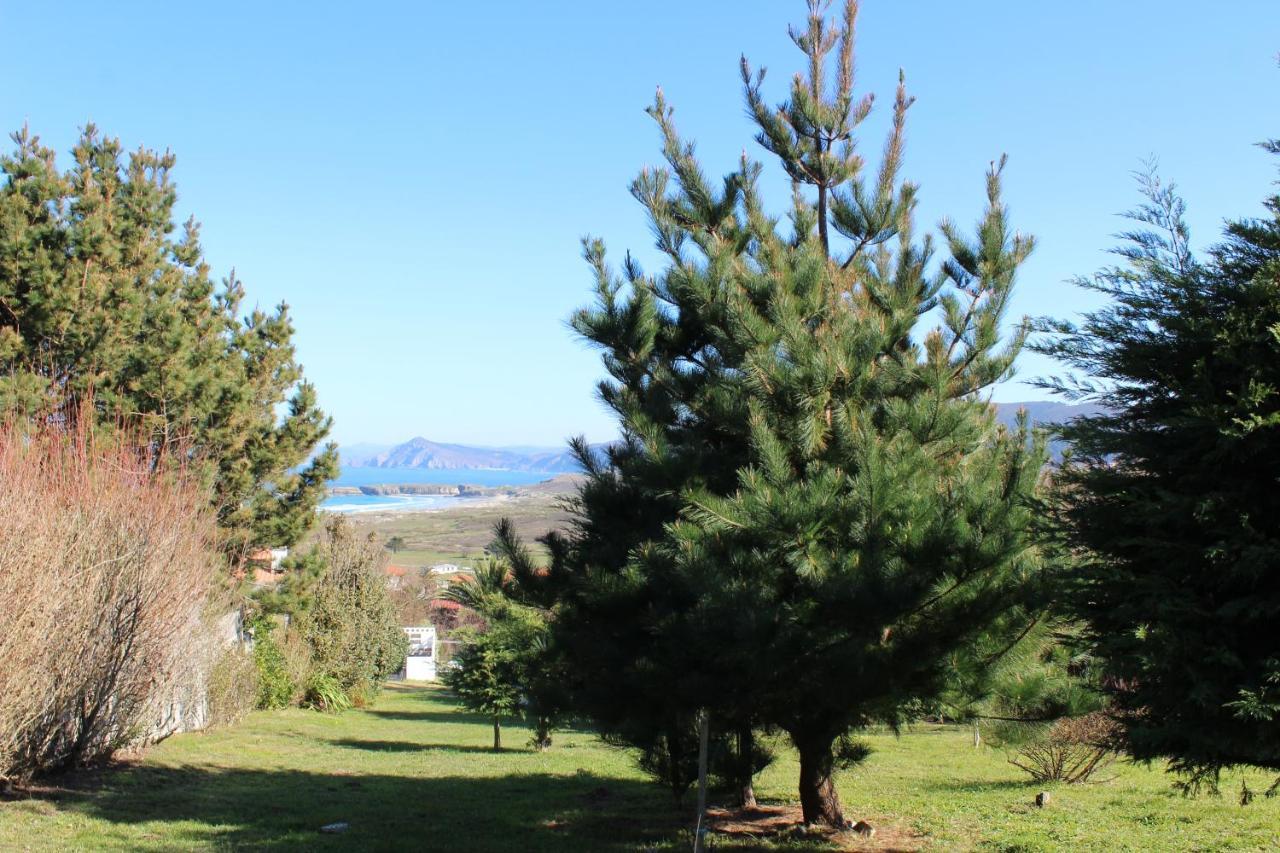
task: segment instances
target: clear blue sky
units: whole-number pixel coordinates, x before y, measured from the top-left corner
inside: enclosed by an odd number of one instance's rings
[[[571,434],[611,438],[614,425],[593,397],[599,358],[567,332],[564,319],[590,296],[590,277],[578,254],[582,234],[600,235],[619,259],[626,248],[652,259],[646,222],[625,188],[639,167],[659,160],[655,130],[643,111],[660,83],[711,172],[725,171],[751,142],[737,75],[739,53],[770,67],[775,101],[800,63],[784,27],[803,18],[802,0],[560,0],[556,2],[170,3],[0,2],[0,123],[9,131],[25,122],[62,153],[89,119],[131,148],[141,144],[177,152],[181,212],[202,220],[207,257],[220,274],[235,266],[254,301],[292,305],[300,355],[342,442],[402,440],[413,435],[481,444],[557,444]],[[1085,304],[1064,280],[1097,267],[1135,196],[1129,173],[1153,153],[1186,195],[1198,244],[1211,242],[1223,217],[1254,213],[1276,166],[1252,142],[1280,134],[1280,1],[1137,0],[1060,3],[864,0],[858,47],[860,85],[879,96],[880,106],[866,125],[865,152],[876,155],[899,66],[918,100],[910,116],[906,175],[922,185],[924,221],[947,215],[969,223],[980,213],[983,169],[1003,151],[1010,155],[1006,193],[1017,225],[1041,241],[1021,278],[1016,314],[1069,313]],[[997,400],[1035,399],[1036,392],[1015,382],[998,390]],[[1024,359],[1023,378],[1051,368],[1035,358]]]

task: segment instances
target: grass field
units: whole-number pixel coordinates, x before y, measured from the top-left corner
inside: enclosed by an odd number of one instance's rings
[[[544,483],[521,487],[516,498],[481,506],[468,506],[436,512],[372,513],[352,516],[358,528],[372,530],[383,543],[395,535],[405,539],[407,547],[391,557],[393,563],[408,567],[421,567],[443,562],[474,564],[492,539],[495,522],[504,517],[510,518],[520,534],[535,553],[541,554],[541,549],[534,540],[552,529],[562,526],[567,517],[559,504],[573,488],[577,479],[563,476]]]
[[[236,728],[172,737],[134,763],[58,780],[26,798],[0,802],[0,850],[140,849],[145,850],[223,849],[565,851],[687,849],[689,812],[674,809],[668,796],[638,773],[627,754],[603,745],[586,732],[559,733],[552,749],[542,754],[521,747],[528,733],[509,728],[503,741],[516,747],[494,755],[488,721],[463,712],[440,688],[396,684],[385,691],[373,708],[332,716],[297,709],[256,713]],[[1169,777],[1154,769],[1116,765],[1105,784],[1052,788],[1053,800],[1044,810],[1031,805],[1037,789],[995,751],[972,749],[966,730],[926,725],[897,738],[887,732],[869,736],[876,753],[859,769],[843,774],[840,785],[849,818],[865,818],[880,829],[873,841],[883,849],[1078,850],[1272,850],[1280,848],[1280,800],[1262,800],[1242,809],[1231,797],[1186,800],[1171,791]],[[857,848],[854,838],[799,839],[791,831],[755,839],[742,833],[763,831],[749,822],[735,836],[714,835],[712,850]],[[764,802],[788,804],[794,798],[795,759],[785,751],[759,779],[758,792]],[[343,834],[321,834],[319,827],[341,820],[351,825]],[[1251,787],[1262,788],[1265,776],[1253,773]],[[1225,780],[1238,788],[1239,775]]]

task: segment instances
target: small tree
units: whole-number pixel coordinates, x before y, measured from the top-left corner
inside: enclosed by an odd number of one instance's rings
[[[392,536],[387,541],[384,547],[395,555],[406,547],[406,542],[404,538],[400,536]]]
[[[1075,450],[1058,477],[1059,529],[1067,545],[1082,555],[1070,598],[1105,669],[1104,685],[1116,707],[1128,750],[1139,759],[1171,759],[1173,768],[1188,775],[1189,790],[1203,784],[1216,787],[1220,769],[1245,763],[1280,770],[1280,571],[1280,309],[1280,196],[1270,196],[1264,217],[1228,222],[1225,237],[1202,261],[1193,256],[1180,198],[1151,174],[1140,179],[1147,202],[1129,215],[1137,224],[1117,253],[1123,262],[1077,284],[1108,299],[1107,306],[1085,314],[1083,322],[1045,321],[1040,350],[1061,360],[1073,374],[1042,383],[1055,392],[1101,403],[1105,413],[1062,424],[1058,430]],[[1265,147],[1280,154],[1280,141]]]
[[[444,673],[443,681],[452,689],[467,708],[492,718],[494,751],[501,750],[501,717],[523,715],[523,692],[527,658],[543,626],[520,609],[515,608],[488,623],[483,630],[464,631],[461,647]]]
[[[476,569],[475,580],[453,584],[445,592],[446,597],[474,611],[484,623],[479,627],[462,631],[462,647],[444,674],[445,682],[468,708],[493,717],[494,749],[501,750],[501,717],[519,715],[527,719],[534,731],[533,743],[540,751],[550,746],[554,713],[549,665],[550,659],[546,653],[547,615],[540,609],[519,603],[512,576],[506,564],[495,559],[490,559]]]

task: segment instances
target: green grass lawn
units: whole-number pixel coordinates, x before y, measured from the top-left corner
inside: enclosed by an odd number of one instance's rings
[[[155,850],[219,849],[608,850],[687,849],[687,813],[675,811],[667,794],[643,778],[626,753],[603,745],[587,732],[559,733],[550,752],[525,749],[526,730],[506,728],[503,740],[513,748],[493,754],[489,721],[464,712],[439,688],[399,685],[385,690],[374,707],[334,716],[299,710],[255,713],[238,727],[174,737],[149,751],[140,762],[58,780],[30,798],[0,802],[0,850],[134,849]],[[1108,783],[1054,788],[1050,807],[1037,809],[1031,803],[1037,789],[996,750],[973,750],[967,730],[927,725],[897,737],[887,733],[869,736],[876,753],[861,767],[842,776],[840,787],[849,818],[866,818],[882,830],[875,841],[894,841],[900,849],[1065,850],[1208,850],[1280,848],[1280,800],[1260,800],[1243,809],[1230,796],[1185,800],[1170,790],[1170,778],[1155,769],[1116,765]],[[794,800],[795,759],[785,749],[758,781],[762,801],[784,803]],[[757,840],[716,838],[713,850],[829,845],[787,837]],[[345,834],[320,834],[322,824],[350,822]],[[1264,788],[1265,775],[1251,775],[1252,788]],[[1239,787],[1239,775],[1225,781]]]

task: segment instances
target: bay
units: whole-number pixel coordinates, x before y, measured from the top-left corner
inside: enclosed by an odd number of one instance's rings
[[[548,473],[491,469],[446,469],[345,467],[340,470],[340,476],[330,485],[354,487],[380,485],[432,484],[437,485],[465,485],[487,487],[520,486],[544,481],[556,476]],[[490,499],[482,497],[463,497],[444,495],[393,495],[335,494],[327,496],[320,506],[323,511],[347,514],[375,512],[400,512],[435,511],[482,503]]]

